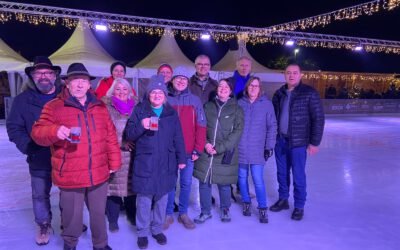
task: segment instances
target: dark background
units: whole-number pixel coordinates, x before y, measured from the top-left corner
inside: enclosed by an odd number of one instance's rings
[[[40,0],[36,1],[12,1],[17,2],[55,6],[69,8],[140,16],[233,25],[263,27],[291,21],[328,12],[366,2],[367,1],[316,1],[312,0],[294,1],[254,1],[250,0],[239,2],[235,4],[231,1],[135,1],[75,0],[62,1],[56,0]],[[333,71],[400,73],[400,55],[380,53],[357,53],[347,50],[300,47],[300,51],[297,56],[299,60],[310,60],[316,64],[319,70]],[[66,42],[73,31],[61,25],[54,27],[44,24],[36,26],[30,24],[11,21],[0,25],[0,37],[15,50],[22,54],[26,59],[31,60],[37,55],[50,55]],[[336,21],[324,28],[317,28],[304,31],[309,32],[400,41],[399,25],[400,21],[400,7],[390,11],[382,11],[371,16],[363,16],[353,20]],[[125,34],[107,32],[94,32],[101,45],[115,58],[133,65],[145,57],[157,43],[160,37],[143,34]],[[177,36],[177,42],[186,56],[192,60],[201,52],[210,55],[213,65],[222,58],[229,48],[229,42],[200,41],[185,41]],[[293,56],[293,49],[278,45],[264,44],[247,45],[249,52],[257,61],[266,66],[273,60],[281,56]]]

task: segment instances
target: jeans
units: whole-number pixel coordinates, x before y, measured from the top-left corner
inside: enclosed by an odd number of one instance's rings
[[[290,172],[292,171],[293,176],[294,192],[294,204],[295,208],[304,208],[307,193],[306,192],[306,180],[305,167],[307,155],[306,146],[290,148],[288,140],[282,137],[278,137],[277,142],[275,148],[275,155],[277,167],[277,177],[279,185],[279,199],[289,199],[290,183]]]
[[[35,218],[35,222],[38,224],[51,223],[52,217],[50,199],[50,192],[52,184],[51,177],[50,175],[45,177],[39,177],[31,176],[32,199],[33,203],[33,210]]]
[[[190,194],[192,182],[192,177],[193,173],[194,163],[191,159],[188,159],[186,163],[186,167],[183,169],[179,170],[180,172],[180,177],[179,181],[180,185],[179,206],[179,214],[187,214]],[[174,188],[168,195],[168,200],[166,212],[167,215],[171,215],[173,214],[175,195],[176,191]]]
[[[212,188],[211,190],[212,185],[211,185],[208,180],[206,183],[200,182],[199,185],[200,197],[201,213],[206,214],[210,214],[211,210],[212,200],[211,201]],[[231,188],[229,184],[228,185],[224,185],[218,184],[218,187],[220,199],[220,208],[222,209],[226,208],[230,208],[231,204]]]
[[[251,199],[249,194],[248,183],[248,178],[249,166],[250,168],[252,177],[254,185],[258,204],[258,208],[267,208],[267,203],[266,192],[263,175],[264,173],[264,166],[255,164],[239,164],[238,181],[243,202],[250,203]]]
[[[136,217],[137,237],[147,237],[151,233],[152,235],[156,235],[162,232],[165,219],[165,214],[167,202],[168,195],[167,194],[155,200],[155,196],[151,195],[141,194],[137,194],[137,212]]]

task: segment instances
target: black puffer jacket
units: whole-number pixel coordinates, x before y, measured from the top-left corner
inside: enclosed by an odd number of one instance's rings
[[[289,113],[289,122],[288,129],[289,143],[290,147],[295,147],[306,146],[310,144],[317,146],[320,144],[323,133],[325,120],[323,108],[318,92],[310,86],[301,83],[295,87],[291,94]],[[279,128],[280,114],[281,107],[286,96],[287,84],[278,89],[275,93],[272,100]]]

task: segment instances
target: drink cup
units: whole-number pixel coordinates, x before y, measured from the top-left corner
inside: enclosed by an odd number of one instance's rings
[[[150,118],[150,127],[149,129],[153,131],[158,131],[159,123],[159,118],[157,116],[153,116],[151,117]]]
[[[66,139],[72,143],[76,143],[74,144],[80,143],[81,131],[81,127],[71,127],[70,132],[70,136]]]

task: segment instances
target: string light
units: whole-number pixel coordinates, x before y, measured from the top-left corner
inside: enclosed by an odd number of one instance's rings
[[[329,81],[336,81],[340,80],[345,81],[359,81],[378,82],[382,82],[389,83],[397,81],[396,76],[397,75],[391,74],[387,74],[355,73],[335,73],[329,72],[331,73],[321,72],[311,72],[303,71],[303,74],[302,78],[308,80],[320,80],[318,79]]]
[[[224,42],[234,39],[242,40],[253,45],[267,43],[283,45],[290,37],[283,35],[279,37],[274,37],[278,33],[282,31],[288,31],[299,29],[313,28],[319,26],[325,26],[334,21],[347,20],[351,20],[363,15],[371,15],[383,10],[392,10],[400,5],[400,0],[376,0],[365,3],[319,15],[302,19],[265,28],[259,28],[201,23],[139,17],[96,12],[37,5],[15,3],[0,1],[0,23],[4,23],[10,21],[13,17],[18,21],[35,25],[46,24],[53,26],[60,24],[70,29],[79,28],[87,28],[94,29],[97,22],[102,21],[111,32],[118,32],[124,35],[131,34],[144,34],[158,36],[166,35],[175,36],[179,35],[182,39],[195,41],[200,39],[201,32],[207,30],[215,42]],[[298,46],[327,48],[332,49],[353,49],[357,45],[353,42],[343,39],[340,41],[332,41],[324,39],[295,39]],[[400,54],[400,46],[397,41],[390,44],[378,42],[384,40],[375,40],[375,44],[362,44],[365,52],[378,53],[385,53]]]

